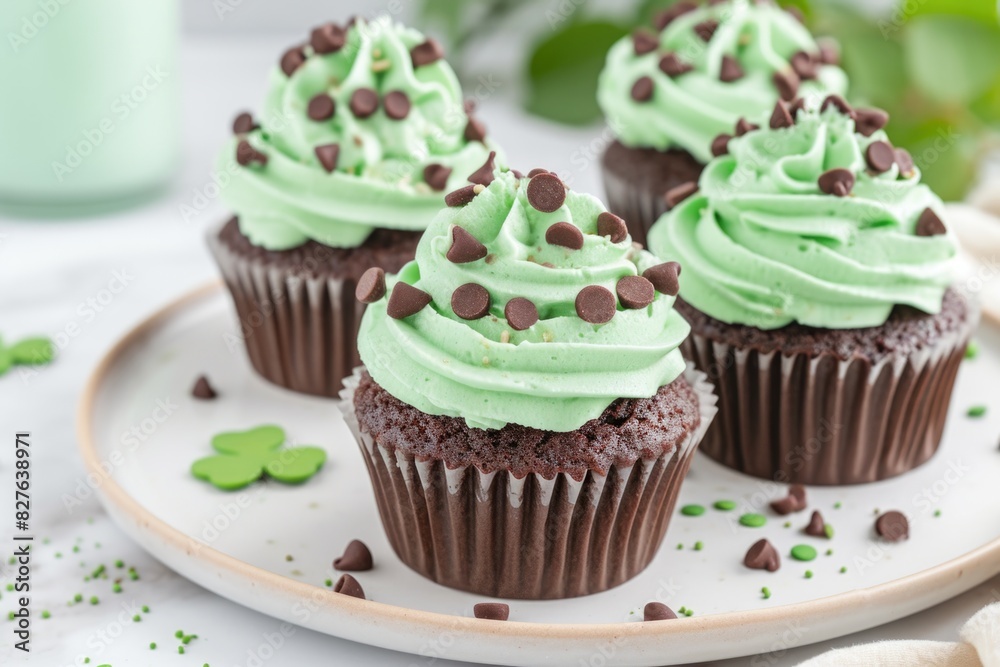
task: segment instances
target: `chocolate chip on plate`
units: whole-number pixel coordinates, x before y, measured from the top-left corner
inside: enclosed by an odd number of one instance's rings
[[[643,277],[650,281],[656,290],[661,293],[670,296],[676,296],[679,292],[679,277],[681,273],[681,265],[674,261],[670,261],[653,266],[647,269],[642,273]]]
[[[597,235],[604,237],[610,237],[611,243],[620,243],[628,237],[628,230],[625,221],[620,217],[610,212],[607,211],[600,213],[597,219]]]
[[[542,173],[534,176],[529,180],[526,193],[529,204],[538,211],[550,213],[557,210],[564,204],[566,196],[565,185],[554,173]]]
[[[655,298],[656,291],[653,285],[646,277],[631,275],[622,277],[616,284],[616,290],[619,300],[625,308],[638,309],[644,308],[651,304]]]
[[[404,319],[417,313],[432,302],[432,297],[426,292],[401,281],[395,284],[387,305],[387,314],[394,319]]]
[[[744,565],[748,568],[766,570],[770,572],[777,571],[780,567],[780,556],[774,546],[766,539],[761,539],[752,545],[747,552],[744,558]]]
[[[809,524],[805,527],[804,532],[810,536],[819,537],[828,537],[826,531],[826,525],[820,511],[813,511],[810,520]]]
[[[379,300],[384,296],[386,292],[385,273],[383,269],[378,267],[371,267],[364,272],[358,281],[356,286],[355,295],[357,300],[363,303],[369,304]]]
[[[660,621],[677,619],[676,613],[663,603],[659,602],[650,602],[645,605],[643,613],[643,618],[644,622],[655,621]]]
[[[352,576],[348,574],[343,574],[333,587],[334,592],[362,599],[366,599],[363,589],[358,581]]]
[[[488,252],[486,246],[480,242],[470,233],[462,227],[457,225],[452,227],[452,244],[445,257],[450,261],[457,264],[462,264],[476,261],[485,257]]]
[[[491,301],[489,293],[484,287],[475,283],[467,283],[456,288],[453,293],[451,299],[452,310],[461,318],[467,320],[476,320],[488,315]]]
[[[539,321],[539,315],[537,309],[534,303],[528,299],[521,297],[515,297],[508,301],[504,310],[504,316],[509,326],[517,331],[526,330]]]
[[[803,510],[807,507],[806,496],[806,491],[804,486],[800,484],[793,484],[789,487],[787,497],[770,502],[771,509],[780,515],[786,515]]]
[[[474,607],[474,616],[479,619],[499,621],[507,621],[509,617],[509,605],[502,603],[489,602],[487,603],[477,603]]]
[[[191,392],[193,397],[202,400],[211,400],[217,398],[217,393],[211,385],[205,375],[200,375],[196,380]]]
[[[615,315],[617,308],[615,295],[607,289],[598,285],[591,285],[581,289],[575,300],[575,308],[579,317],[586,322],[593,324],[603,324],[609,322]]]
[[[820,190],[826,194],[842,197],[849,195],[855,183],[855,175],[850,171],[843,168],[833,168],[820,175],[817,182]]]
[[[373,569],[373,560],[372,555],[368,547],[362,541],[354,539],[348,544],[342,556],[336,558],[333,562],[334,569],[341,571],[365,571]]]
[[[896,542],[909,538],[909,527],[908,520],[905,515],[897,511],[888,511],[878,517],[875,524],[875,528],[878,535],[885,540],[891,542]]]
[[[557,222],[549,227],[545,233],[545,239],[548,244],[567,248],[573,250],[578,250],[583,247],[584,239],[582,231],[573,224],[566,222]]]

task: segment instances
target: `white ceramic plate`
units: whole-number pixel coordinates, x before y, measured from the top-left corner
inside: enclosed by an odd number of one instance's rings
[[[471,619],[476,596],[440,587],[407,569],[393,554],[381,529],[362,460],[333,402],[282,391],[255,376],[246,359],[227,297],[219,285],[210,285],[175,302],[135,329],[111,350],[94,374],[82,400],[79,424],[81,451],[108,511],[126,532],[167,565],[210,590],[259,611],[324,633],[420,655],[508,665],[664,665],[781,651],[872,627],[935,605],[1000,573],[1000,397],[995,390],[1000,371],[1000,332],[991,325],[979,331],[980,356],[963,367],[942,449],[931,462],[903,477],[869,486],[809,489],[810,510],[819,509],[836,532],[830,541],[801,534],[810,512],[791,516],[792,527],[766,509],[769,501],[784,494],[783,488],[729,471],[701,455],[683,487],[680,504],[697,503],[709,508],[702,517],[675,516],[662,549],[646,572],[610,592],[566,601],[512,601],[509,623]],[[208,454],[212,434],[266,423],[282,424],[293,443],[322,445],[330,455],[326,467],[309,482],[296,488],[269,481],[227,494],[191,477],[192,461]],[[376,569],[357,575],[372,602],[332,593],[323,582],[337,577],[330,562],[354,538],[365,540],[375,555]],[[911,517],[911,539],[900,544],[880,544],[873,530],[876,509],[899,509]],[[776,573],[746,570],[740,563],[747,548],[760,537],[768,537],[782,553],[783,567]],[[694,616],[670,622],[641,623],[642,605],[653,599],[694,610]],[[188,393],[196,377],[205,372],[221,394],[215,402],[196,401]],[[740,526],[735,519],[746,510],[768,513],[768,525],[755,529]],[[791,546],[812,543],[821,555],[808,564],[787,557]],[[736,500],[740,508],[725,514],[710,507],[718,499]],[[972,404],[987,404],[986,416],[973,420],[964,413]]]

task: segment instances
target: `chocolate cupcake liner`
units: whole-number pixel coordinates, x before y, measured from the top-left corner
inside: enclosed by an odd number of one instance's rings
[[[411,455],[381,446],[370,434],[361,432],[354,410],[353,399],[363,368],[345,381],[340,408],[357,441],[370,473],[378,508],[389,542],[401,560],[418,573],[442,585],[490,597],[526,599],[558,599],[595,593],[617,586],[641,572],[654,557],[666,532],[682,482],[696,450],[715,413],[715,395],[702,374],[690,368],[686,376],[699,397],[701,423],[672,452],[622,468],[613,466],[606,475],[588,472],[580,481],[565,473],[548,480],[535,473],[519,479],[508,472],[483,473],[473,466],[450,469],[440,460],[418,461]]]
[[[608,209],[625,220],[632,240],[646,246],[647,233],[651,226],[669,209],[662,195],[653,195],[643,190],[631,181],[623,178],[616,174],[605,165],[602,169],[603,180]]]
[[[828,353],[816,357],[805,353],[787,356],[778,351],[764,353],[715,341],[694,331],[682,345],[682,352],[717,386],[720,412],[705,437],[701,450],[721,464],[756,477],[813,485],[841,485],[867,483],[894,477],[917,467],[932,457],[940,444],[955,380],[978,316],[971,302],[965,328],[942,337],[936,345],[909,355],[890,355],[874,363],[863,356],[844,360]]]

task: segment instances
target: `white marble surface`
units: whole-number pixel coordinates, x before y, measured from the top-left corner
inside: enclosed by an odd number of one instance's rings
[[[39,332],[55,337],[62,347],[56,364],[30,376],[12,372],[0,379],[0,517],[0,555],[11,552],[12,433],[22,429],[33,433],[33,532],[38,539],[32,573],[33,634],[31,659],[12,649],[11,623],[0,619],[0,664],[77,665],[89,656],[91,665],[414,665],[450,664],[445,646],[430,650],[426,656],[409,656],[363,646],[289,626],[236,605],[183,580],[148,556],[112,525],[87,487],[75,447],[74,422],[77,399],[89,372],[111,343],[138,321],[179,294],[216,276],[202,239],[205,227],[224,214],[215,200],[193,220],[184,221],[180,209],[208,184],[212,154],[226,133],[234,109],[253,107],[263,91],[263,71],[283,44],[277,40],[227,42],[188,39],[183,50],[184,110],[184,163],[175,185],[163,199],[126,212],[75,221],[33,221],[0,219],[0,330],[8,339]],[[517,113],[502,91],[482,103],[482,116],[517,167],[547,166],[564,176],[580,189],[600,192],[596,169],[588,158],[601,150],[600,128],[567,132]],[[830,647],[883,639],[954,639],[959,626],[980,607],[1000,598],[1000,577],[946,604],[895,623],[821,645],[801,647],[795,638],[769,655],[724,662],[719,665],[793,665]],[[123,581],[124,593],[113,594],[110,581],[83,582],[84,576],[101,563],[112,569],[117,558],[138,569],[140,581]],[[173,633],[179,629],[199,635],[179,657]],[[14,609],[13,595],[0,587],[0,613]],[[0,586],[9,582],[12,572],[5,559],[0,569]],[[142,604],[151,608],[139,624],[129,620]],[[76,592],[85,596],[84,604],[66,606]],[[95,607],[85,602],[94,594],[101,600]],[[40,619],[42,609],[51,612],[51,619]]]

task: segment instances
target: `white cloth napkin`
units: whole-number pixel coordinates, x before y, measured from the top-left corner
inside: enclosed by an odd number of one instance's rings
[[[922,666],[945,667],[1000,667],[1000,603],[994,603],[982,609],[965,624],[960,633],[961,643],[923,641],[887,641],[831,651],[803,663],[798,667],[901,667]]]

